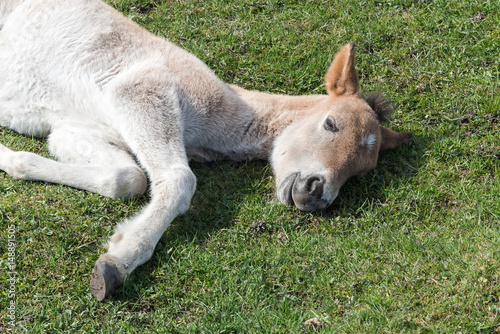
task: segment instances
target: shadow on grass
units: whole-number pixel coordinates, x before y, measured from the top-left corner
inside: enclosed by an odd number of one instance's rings
[[[272,167],[262,160],[242,163],[228,162],[217,162],[205,164],[192,163],[191,166],[197,178],[197,189],[188,212],[174,221],[162,237],[151,260],[134,272],[125,285],[124,290],[114,294],[110,299],[123,301],[140,299],[141,292],[151,287],[158,280],[153,275],[154,270],[162,264],[170,261],[170,249],[193,242],[202,244],[212,235],[218,231],[232,227],[240,222],[241,208],[249,198],[260,197],[259,201],[267,202],[272,201],[272,205],[279,206],[274,194]],[[367,202],[383,205],[387,199],[386,188],[391,187],[396,188],[410,179],[425,162],[426,158],[424,154],[433,139],[427,135],[412,138],[408,145],[395,151],[382,153],[377,168],[363,177],[352,177],[342,188],[338,198],[326,211],[312,214],[319,215],[328,220],[337,217],[360,218]],[[281,210],[291,210],[290,214],[300,221],[308,221],[311,214],[302,212],[295,208],[281,206]]]
[[[349,216],[355,218],[359,218],[362,214],[362,210],[368,203],[372,203],[376,206],[385,204],[387,200],[387,190],[390,188],[397,188],[411,179],[426,162],[425,152],[434,140],[434,138],[427,136],[414,136],[408,144],[393,151],[384,152],[379,156],[379,160],[376,168],[363,177],[352,177],[344,184],[339,193],[338,197],[324,213],[324,217],[331,218]]]

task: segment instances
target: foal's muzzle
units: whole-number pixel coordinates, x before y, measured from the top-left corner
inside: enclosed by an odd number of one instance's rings
[[[325,191],[326,185],[326,181],[324,176],[316,174],[303,177],[297,172],[285,178],[278,188],[278,196],[281,201],[295,206],[301,210],[306,211],[311,211],[322,210],[328,207],[336,196],[328,196],[329,191]]]
[[[307,211],[311,211],[322,210],[328,207],[331,203],[330,201],[323,198],[325,183],[325,178],[321,175],[311,175],[304,178],[298,176],[294,182],[291,191],[291,195],[293,202],[300,210]]]

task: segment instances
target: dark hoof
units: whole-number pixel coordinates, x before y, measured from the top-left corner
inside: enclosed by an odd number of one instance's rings
[[[115,263],[111,259],[101,256],[97,261],[91,275],[90,289],[94,297],[99,300],[102,300],[117,288],[121,286],[123,282],[120,278],[120,275]]]

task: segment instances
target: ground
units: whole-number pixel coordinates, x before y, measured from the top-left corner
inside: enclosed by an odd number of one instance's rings
[[[148,198],[127,201],[110,199],[62,186],[33,182],[17,181],[0,172],[0,283],[2,287],[0,330],[17,332],[180,333],[290,333],[313,332],[336,333],[480,333],[500,331],[500,200],[500,163],[500,95],[500,12],[495,1],[292,1],[150,1],[108,0],[110,4],[153,33],[165,36],[202,59],[225,81],[251,89],[290,94],[324,94],[323,77],[334,54],[348,41],[355,41],[361,88],[367,91],[381,90],[395,102],[396,110],[388,126],[395,130],[412,132],[414,137],[407,146],[381,156],[378,167],[362,178],[353,178],[342,188],[338,198],[326,212],[305,213],[278,203],[274,194],[274,178],[267,162],[191,164],[199,182],[190,210],[174,221],[159,243],[151,261],[134,272],[122,290],[103,302],[94,301],[89,289],[90,272],[115,224],[138,210]],[[9,147],[47,155],[46,143],[39,139],[27,138],[0,128],[0,142]],[[15,270],[9,267],[11,227],[15,230]],[[8,308],[15,301],[15,325],[10,322]],[[12,272],[16,272],[15,297],[10,292]],[[307,326],[306,321],[317,317],[322,326]]]

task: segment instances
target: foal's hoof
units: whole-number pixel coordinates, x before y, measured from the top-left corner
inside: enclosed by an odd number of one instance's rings
[[[102,300],[117,288],[121,286],[123,282],[120,277],[121,277],[116,265],[113,260],[105,256],[101,256],[97,261],[91,275],[90,289],[94,297],[99,300]]]

